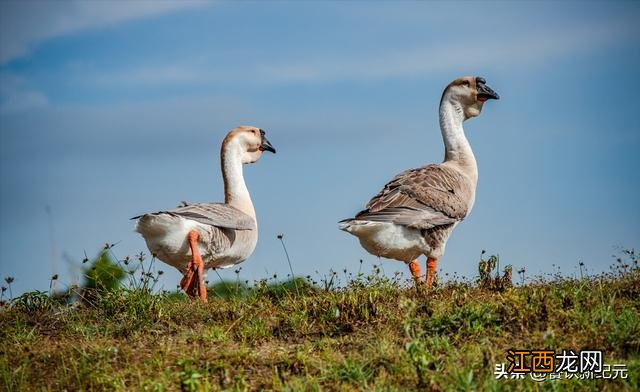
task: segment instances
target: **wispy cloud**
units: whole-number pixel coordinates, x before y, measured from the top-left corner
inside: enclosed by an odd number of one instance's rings
[[[352,54],[329,59],[325,57],[311,58],[301,62],[290,61],[285,64],[260,69],[259,76],[274,82],[323,82],[339,80],[362,80],[420,76],[436,72],[467,72],[481,68],[497,68],[518,67],[523,70],[559,61],[566,57],[599,50],[624,38],[636,39],[632,26],[621,24],[614,25],[590,26],[550,30],[543,32],[528,32],[499,39],[488,39],[473,45],[465,40],[453,41],[443,44],[414,48],[400,51],[392,50],[381,50],[377,53]]]
[[[207,84],[226,79],[228,79],[232,72],[228,70],[224,73],[211,67],[197,66],[193,64],[179,63],[147,66],[141,66],[136,68],[112,71],[103,71],[95,69],[84,69],[86,72],[83,77],[83,82],[100,86],[143,86],[154,85],[158,86],[169,85],[188,85]]]
[[[152,85],[156,86],[171,85],[204,85],[216,83],[254,84],[323,83],[341,81],[381,80],[392,78],[410,78],[444,72],[464,73],[488,68],[529,70],[535,67],[556,63],[568,57],[592,52],[624,40],[635,39],[633,26],[623,23],[614,23],[600,26],[577,26],[549,29],[543,32],[524,31],[507,37],[490,37],[471,46],[465,38],[451,39],[447,42],[404,49],[383,48],[359,52],[337,53],[330,56],[313,54],[302,55],[296,52],[296,58],[287,58],[287,53],[274,53],[272,57],[280,59],[278,63],[239,63],[232,66],[211,62],[200,58],[197,63],[178,62],[171,64],[140,66],[134,69],[87,72],[85,82],[105,86],[124,85],[129,86]]]
[[[102,27],[129,20],[152,16],[187,8],[207,5],[212,3],[208,0],[158,1],[144,1],[140,0],[123,2],[111,1],[25,1],[3,0],[0,4],[0,64],[4,64],[14,59],[25,56],[36,46],[45,40],[69,34],[83,30]]]
[[[4,115],[8,114],[46,106],[48,102],[48,100],[45,94],[29,86],[24,78],[15,75],[5,74],[0,74],[0,114]]]

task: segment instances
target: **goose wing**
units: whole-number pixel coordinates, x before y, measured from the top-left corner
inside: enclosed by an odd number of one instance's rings
[[[383,222],[391,222],[397,224],[419,229],[429,229],[433,227],[449,224],[462,220],[467,216],[469,203],[472,193],[472,185],[466,177],[455,169],[441,165],[428,165],[423,167],[404,171],[395,177],[375,196],[370,200],[365,209],[356,215],[355,219]]]
[[[183,201],[183,205],[173,210],[161,211],[151,214],[167,214],[193,220],[204,224],[222,228],[226,228],[240,230],[251,230],[256,228],[254,219],[250,216],[239,210],[233,207],[223,203],[200,203],[188,204]],[[137,219],[145,215],[140,215],[131,219]]]

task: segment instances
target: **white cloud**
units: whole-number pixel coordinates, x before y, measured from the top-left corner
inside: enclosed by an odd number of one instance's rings
[[[210,71],[208,72],[188,64],[173,64],[171,65],[166,65],[143,67],[114,71],[101,71],[93,69],[86,73],[83,77],[85,83],[92,83],[99,86],[111,86],[116,85],[120,86],[124,85],[129,86],[152,85],[190,85],[213,82],[215,73]]]
[[[332,58],[321,57],[308,59],[303,62],[288,61],[286,65],[272,66],[261,69],[258,75],[274,82],[323,82],[339,80],[357,80],[380,79],[400,77],[414,77],[435,72],[468,72],[479,69],[491,67],[529,69],[533,67],[563,60],[569,56],[574,56],[600,49],[616,42],[625,37],[635,37],[632,27],[620,24],[558,29],[550,29],[544,32],[523,32],[517,35],[495,39],[489,37],[481,42],[470,44],[467,40],[455,41],[432,46],[419,47],[400,51],[383,49],[376,53],[351,54]]]
[[[0,4],[0,64],[4,64],[12,60],[27,55],[34,46],[43,41],[87,29],[98,28],[129,20],[156,15],[186,8],[211,4],[209,0],[195,0],[173,1],[162,0],[150,1],[82,1],[78,0],[68,1],[24,1],[2,0]]]
[[[83,82],[100,86],[181,85],[204,85],[224,82],[236,84],[263,84],[318,83],[352,80],[378,80],[392,78],[421,77],[435,72],[466,73],[489,68],[512,69],[526,72],[534,67],[556,63],[569,57],[595,51],[629,38],[634,39],[633,28],[622,22],[598,26],[579,26],[550,29],[542,32],[523,31],[519,34],[506,37],[487,37],[481,42],[471,44],[465,39],[452,40],[434,45],[426,45],[402,50],[383,48],[361,52],[337,53],[331,56],[310,54],[303,58],[297,53],[293,59],[289,53],[272,53],[272,57],[280,59],[279,63],[270,62],[260,63],[239,63],[232,66],[220,64],[211,65],[206,59],[200,59],[196,62],[180,62],[158,65],[143,65],[135,69],[103,70],[91,70],[83,75]]]

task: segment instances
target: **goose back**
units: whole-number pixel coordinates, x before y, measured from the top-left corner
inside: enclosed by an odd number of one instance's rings
[[[449,225],[462,220],[467,216],[472,205],[475,195],[475,184],[459,170],[443,164],[432,164],[423,167],[407,170],[399,174],[386,184],[382,190],[368,202],[365,209],[356,215],[355,219],[395,223],[418,229],[430,229],[437,226]]]

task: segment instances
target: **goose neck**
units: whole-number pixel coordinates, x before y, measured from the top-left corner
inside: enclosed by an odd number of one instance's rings
[[[256,217],[254,208],[243,175],[243,171],[242,154],[239,148],[232,143],[222,147],[221,156],[221,166],[224,185],[225,203],[242,211],[255,219]]]
[[[440,126],[445,147],[445,157],[444,162],[450,162],[459,166],[473,178],[477,178],[477,167],[475,157],[468,141],[464,133],[463,124],[464,118],[464,110],[460,104],[449,100],[443,100],[440,106],[440,111],[439,115],[440,121]]]

